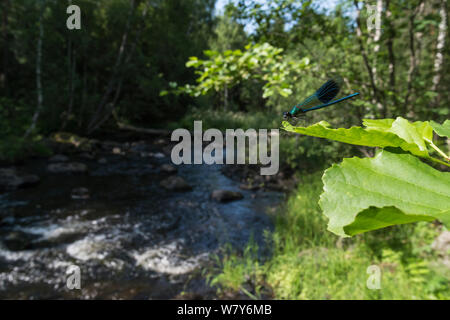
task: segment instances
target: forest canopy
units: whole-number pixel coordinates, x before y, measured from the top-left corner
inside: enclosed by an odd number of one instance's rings
[[[50,0],[4,0],[0,6],[2,23],[1,39],[0,116],[2,136],[21,136],[26,133],[43,134],[61,130],[90,134],[108,126],[114,128],[116,119],[146,127],[162,127],[165,123],[178,121],[193,110],[223,110],[267,113],[271,117],[299,101],[331,74],[339,74],[345,79],[345,91],[360,91],[362,98],[327,113],[338,125],[346,125],[362,118],[391,117],[401,116],[411,120],[432,119],[441,123],[448,115],[449,87],[448,10],[446,1],[399,1],[395,0],[377,1],[381,8],[381,29],[368,30],[370,13],[366,1],[341,1],[327,9],[313,1],[272,0],[268,1],[233,1],[218,13],[214,0],[101,0],[58,1]],[[211,52],[223,53],[237,50],[258,60],[258,53],[245,49],[258,44],[266,44],[275,48],[278,61],[297,63],[309,61],[308,69],[289,68],[283,76],[282,88],[269,95],[265,94],[265,76],[243,78],[229,86],[217,85],[211,80],[215,88],[198,99],[185,94],[160,96],[161,92],[177,86],[198,84],[195,68],[185,67],[191,56],[201,60],[211,58]],[[66,26],[67,8],[72,2],[81,8],[81,30],[69,30]],[[237,67],[231,63],[222,70]],[[261,70],[263,64],[255,66]]]

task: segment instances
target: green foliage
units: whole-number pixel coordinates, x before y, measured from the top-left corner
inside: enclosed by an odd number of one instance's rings
[[[260,111],[251,113],[238,112],[208,109],[192,108],[189,113],[186,114],[180,119],[175,122],[167,124],[169,129],[175,129],[181,127],[193,130],[194,121],[198,120],[202,120],[203,129],[214,128],[221,130],[232,128],[241,128],[245,130],[251,128],[257,129],[278,128],[279,124],[278,118],[279,118],[278,114]]]
[[[446,120],[442,125],[433,121],[430,121],[430,124],[433,128],[436,133],[437,134],[442,137],[445,137],[450,138],[450,120]]]
[[[304,175],[298,188],[289,198],[285,206],[279,209],[275,216],[275,231],[268,236],[267,246],[273,249],[271,257],[264,260],[248,253],[251,249],[247,248],[243,253],[226,251],[225,260],[217,263],[217,268],[210,270],[210,276],[221,291],[235,291],[244,289],[253,296],[257,296],[257,292],[272,292],[274,299],[438,299],[450,299],[450,286],[445,268],[441,267],[431,249],[431,245],[441,228],[424,223],[396,226],[344,239],[323,231],[327,222],[317,202],[323,187],[319,174]],[[375,265],[381,268],[381,290],[369,290],[366,285],[368,277],[367,267]],[[255,246],[250,243],[249,247]]]
[[[172,81],[186,83],[194,80],[194,74],[184,69],[185,62],[189,56],[201,54],[208,45],[211,31],[214,25],[214,0],[166,0],[133,1],[125,0],[81,0],[74,2],[82,11],[81,30],[68,30],[66,26],[68,1],[45,1],[43,20],[44,31],[42,61],[43,110],[38,125],[39,133],[46,134],[61,129],[62,122],[67,121],[67,130],[83,133],[104,99],[106,99],[107,107],[102,116],[108,118],[107,111],[114,105],[119,116],[138,124],[155,125],[164,120],[172,120],[185,110],[186,97],[173,97],[161,99],[158,93]],[[0,97],[7,97],[17,105],[24,105],[21,115],[29,126],[36,104],[36,50],[39,31],[38,24],[42,1],[17,0],[1,2],[0,11],[5,12],[3,18],[3,35],[0,39],[2,62],[0,82]],[[118,57],[125,34],[127,39],[120,64]],[[22,119],[16,119],[13,126],[20,127],[23,135]],[[111,84],[113,93],[104,95]],[[169,104],[171,112],[166,112]]]
[[[25,159],[30,157],[41,156],[48,156],[52,154],[52,151],[42,142],[42,138],[38,136],[32,139],[26,139],[13,136],[8,137],[4,137],[0,142],[0,162],[8,163],[14,163]]]
[[[405,154],[395,154],[384,150],[373,158],[361,159],[357,158],[345,159],[340,165],[335,165],[326,171],[323,178],[325,188],[320,203],[324,213],[329,219],[329,230],[341,236],[352,235],[377,229],[392,225],[423,221],[431,221],[438,219],[450,226],[450,212],[447,207],[450,200],[450,173],[440,172],[421,162],[415,157]]]
[[[0,97],[0,137],[4,138],[11,136],[17,136],[23,134],[23,133],[29,124],[29,118],[27,114],[27,107],[25,103],[19,100],[18,101],[4,97]]]
[[[414,155],[435,161],[440,161],[431,157],[426,145],[434,146],[432,139],[432,135],[433,129],[428,122],[419,122],[410,123],[399,116],[396,120],[390,119],[374,120],[366,119],[362,122],[367,128],[358,127],[333,129],[325,120],[308,127],[294,127],[287,122],[283,122],[283,128],[288,131],[299,133],[316,137],[325,138],[345,143],[364,146],[385,148],[388,147],[400,148],[405,151],[412,153]]]
[[[245,51],[237,50],[228,50],[222,53],[210,50],[205,51],[205,55],[210,59],[202,60],[196,57],[190,57],[185,66],[197,69],[196,73],[199,75],[196,86],[189,85],[179,88],[174,92],[179,93],[185,93],[195,96],[205,95],[212,91],[220,92],[225,88],[230,88],[243,81],[257,80],[263,82],[263,98],[267,98],[275,94],[278,94],[285,97],[289,96],[292,92],[288,79],[292,75],[296,81],[295,74],[307,68],[309,61],[307,57],[299,61],[288,61],[281,56],[283,49],[277,48],[267,43],[261,44],[250,44],[245,47]],[[164,91],[160,94],[166,95],[169,91]]]
[[[438,219],[450,227],[450,213],[448,206],[450,199],[450,173],[439,171],[421,162],[416,156],[450,166],[448,163],[431,157],[427,148],[428,144],[448,161],[448,157],[432,143],[433,128],[428,122],[417,122],[411,123],[400,117],[396,119],[364,120],[365,128],[358,127],[333,129],[324,121],[309,127],[294,127],[287,122],[282,123],[285,130],[357,145],[385,148],[398,148],[411,154],[393,153],[383,149],[375,158],[363,159],[357,158],[345,159],[340,165],[334,165],[326,171],[323,177],[324,185],[324,192],[321,197],[320,204],[324,213],[329,219],[328,229],[341,236],[349,236],[393,225]]]

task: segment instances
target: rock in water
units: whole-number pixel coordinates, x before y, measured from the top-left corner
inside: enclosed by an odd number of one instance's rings
[[[67,156],[60,154],[56,155],[55,155],[50,158],[49,157],[49,162],[65,162],[69,161],[69,158]]]
[[[30,175],[19,173],[13,168],[5,168],[0,170],[0,191],[3,190],[7,191],[8,190],[14,190],[20,188],[32,186],[37,184],[40,180],[39,176],[34,175]]]
[[[122,152],[122,150],[118,147],[114,147],[112,151],[113,154],[120,155]]]
[[[34,240],[40,237],[39,236],[28,233],[27,233],[20,231],[11,231],[4,236],[3,241],[4,244],[9,250],[14,251],[19,251],[24,250],[31,249],[33,240]]]
[[[157,159],[161,159],[165,157],[165,155],[163,153],[159,152],[152,154],[153,157]]]
[[[216,201],[221,202],[228,202],[243,199],[243,195],[241,193],[227,190],[214,190],[211,194],[211,198]]]
[[[71,194],[71,198],[74,199],[81,200],[85,200],[90,198],[89,190],[87,188],[81,187],[80,188],[76,188],[72,190]]]
[[[177,172],[177,168],[169,164],[163,164],[160,168],[161,172],[168,173],[168,174],[172,174]]]
[[[86,164],[76,162],[73,162],[69,163],[55,163],[48,165],[47,170],[52,173],[84,173],[88,171],[88,168]]]
[[[187,191],[192,190],[192,187],[182,178],[178,176],[171,176],[161,181],[160,184],[161,186],[170,191]]]

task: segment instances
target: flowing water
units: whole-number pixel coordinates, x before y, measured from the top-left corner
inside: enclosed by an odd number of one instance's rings
[[[0,298],[39,299],[79,298],[86,299],[108,299],[112,298],[133,299],[159,299],[174,298],[182,292],[193,292],[202,297],[212,297],[215,291],[205,283],[204,269],[211,262],[211,256],[227,243],[242,250],[252,234],[256,241],[263,245],[263,230],[271,228],[271,222],[266,213],[268,209],[276,207],[284,195],[276,192],[246,191],[238,190],[239,183],[224,176],[219,165],[179,165],[177,174],[194,187],[192,191],[179,193],[166,191],[158,183],[168,175],[159,171],[160,164],[171,162],[169,158],[160,154],[156,157],[142,158],[139,154],[115,155],[108,153],[105,164],[101,164],[95,159],[88,160],[72,157],[76,161],[80,160],[89,166],[89,174],[70,175],[51,174],[46,171],[47,159],[35,160],[20,169],[40,175],[41,181],[37,186],[0,195]],[[210,199],[210,193],[216,189],[223,189],[241,192],[245,196],[242,200],[221,204]],[[69,290],[67,286],[68,268],[72,265],[79,266],[81,274],[81,290]],[[88,188],[90,199],[74,199],[70,196],[74,188]],[[141,145],[143,149],[152,147]]]

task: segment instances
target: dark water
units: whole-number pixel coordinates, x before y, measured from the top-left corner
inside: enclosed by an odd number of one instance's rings
[[[107,164],[100,164],[95,160],[73,158],[89,165],[89,174],[73,175],[49,174],[46,170],[47,160],[37,160],[25,165],[22,170],[39,174],[42,182],[37,186],[0,195],[0,294],[0,298],[42,299],[77,298],[122,298],[127,299],[174,298],[182,292],[192,292],[206,298],[214,296],[214,290],[206,285],[203,272],[210,261],[210,255],[229,242],[236,248],[243,248],[252,233],[258,242],[262,243],[263,231],[272,227],[266,211],[279,203],[284,195],[274,192],[241,191],[238,187],[239,183],[229,179],[221,173],[221,166],[195,165],[178,166],[178,174],[194,187],[190,192],[178,193],[166,191],[159,186],[159,182],[168,176],[160,172],[158,165],[171,162],[168,157],[156,157],[142,158],[137,153],[124,156],[107,154]],[[217,188],[242,192],[244,200],[223,204],[212,201],[209,194]],[[66,271],[70,265],[79,265],[81,273],[81,290],[69,290],[66,285],[67,278]],[[85,200],[71,199],[71,190],[80,187],[89,188],[90,199]]]

